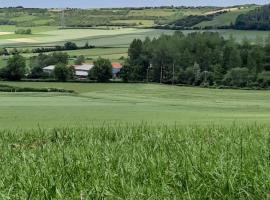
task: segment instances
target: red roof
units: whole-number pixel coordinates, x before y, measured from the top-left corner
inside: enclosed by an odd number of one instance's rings
[[[123,68],[121,67],[123,66],[119,63],[112,63],[112,68],[119,69]]]

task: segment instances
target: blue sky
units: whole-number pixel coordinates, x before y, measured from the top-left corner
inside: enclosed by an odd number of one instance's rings
[[[171,5],[175,5],[198,6],[206,5],[217,6],[225,6],[243,4],[249,4],[253,3],[260,4],[265,4],[269,3],[269,0],[230,0],[40,0],[0,0],[0,7],[13,6],[18,6],[20,5],[26,7],[46,7],[50,8],[55,7],[55,8],[70,7],[92,8],[103,7],[119,7],[132,6],[136,7],[141,6],[150,6]]]

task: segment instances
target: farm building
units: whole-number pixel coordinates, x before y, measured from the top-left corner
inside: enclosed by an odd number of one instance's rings
[[[85,63],[81,65],[73,65],[75,72],[75,77],[79,79],[86,79],[88,77],[89,71],[95,66],[92,64],[87,64]],[[112,63],[112,70],[113,78],[118,78],[120,70],[122,69],[122,65],[119,63]],[[43,72],[46,73],[51,76],[52,75],[55,68],[55,65],[51,65],[43,68]]]
[[[112,70],[113,78],[117,78],[119,75],[120,70],[122,69],[122,65],[119,63],[112,63]]]
[[[83,79],[88,77],[89,71],[95,66],[92,64],[85,64],[85,63],[81,65],[73,65],[73,66],[75,70],[75,76],[80,79]]]
[[[47,75],[52,75],[55,68],[55,65],[51,65],[43,68],[43,72],[49,74]]]

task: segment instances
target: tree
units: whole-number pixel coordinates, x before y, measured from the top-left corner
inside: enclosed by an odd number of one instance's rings
[[[250,74],[248,69],[246,68],[242,68],[236,67],[238,68],[234,68],[227,72],[227,74],[225,76],[223,81],[225,85],[232,86],[241,87],[245,87],[249,85],[252,80],[252,76]]]
[[[222,68],[221,64],[217,64],[211,67],[213,70],[213,76],[214,82],[216,85],[220,85],[222,82],[225,71],[223,67]]]
[[[126,60],[120,72],[120,76],[124,82],[130,82],[128,81],[133,80],[133,71],[130,65],[129,60]]]
[[[270,86],[270,72],[268,71],[264,71],[260,73],[259,73],[257,78],[257,82],[258,82],[260,86],[265,88]]]
[[[85,57],[82,55],[80,55],[80,57],[79,55],[75,61],[75,64],[78,65],[80,65],[84,63],[85,61]]]
[[[64,45],[64,49],[67,50],[74,50],[78,49],[77,45],[75,43],[71,42],[66,42]]]
[[[130,45],[129,49],[128,50],[128,54],[132,64],[138,60],[136,59],[139,59],[143,48],[143,44],[141,40],[139,39],[134,39]]]
[[[112,77],[112,67],[111,63],[108,59],[98,58],[94,63],[94,67],[90,70],[89,77],[89,78],[93,80],[97,80],[99,82],[108,82]]]
[[[66,64],[67,66],[68,62],[68,57],[69,57],[67,53],[59,52],[54,52],[51,56],[51,63],[55,64],[59,63]]]
[[[54,75],[56,80],[64,82],[68,80],[70,77],[70,71],[68,67],[64,64],[57,64],[55,67],[54,71]]]
[[[26,68],[26,63],[25,58],[18,54],[15,54],[15,55],[8,59],[8,61],[7,65],[3,70],[1,74],[2,77],[8,80],[12,81],[16,81],[20,80],[25,76]]]

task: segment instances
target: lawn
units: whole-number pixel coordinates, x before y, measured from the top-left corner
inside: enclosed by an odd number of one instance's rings
[[[155,124],[197,124],[201,125],[208,124],[212,124],[228,125],[233,123],[248,124],[256,122],[260,124],[268,124],[270,115],[270,93],[263,91],[218,90],[211,89],[191,88],[150,84],[96,84],[62,83],[10,83],[8,84],[24,87],[59,88],[75,90],[78,94],[72,95],[32,93],[0,93],[0,105],[1,109],[0,124],[1,128],[31,128],[39,126],[43,127],[76,126],[88,126],[98,124],[103,122],[124,124],[127,123],[138,123],[144,121]]]

